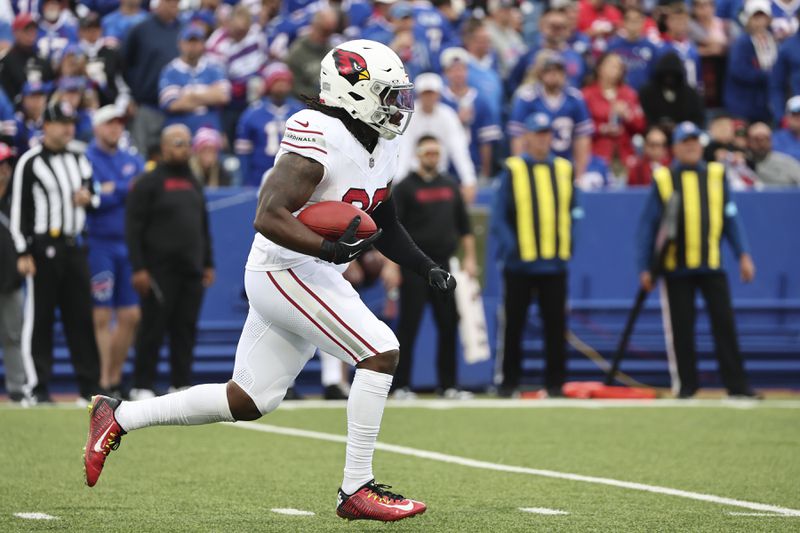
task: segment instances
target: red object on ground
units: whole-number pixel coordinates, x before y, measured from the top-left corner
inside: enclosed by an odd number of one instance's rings
[[[615,386],[608,386],[600,382],[569,382],[564,385],[563,389],[564,395],[570,398],[589,399],[654,399],[658,396],[654,389],[633,387]]]
[[[377,230],[377,226],[368,213],[349,203],[337,201],[324,201],[312,205],[306,208],[297,216],[298,220],[318,234],[333,241],[339,239],[355,216],[361,216],[361,221],[355,236],[360,239],[366,238],[374,234]]]

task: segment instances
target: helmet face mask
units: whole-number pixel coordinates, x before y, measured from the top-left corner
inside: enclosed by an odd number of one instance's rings
[[[322,61],[320,79],[320,101],[329,106],[342,108],[351,116],[374,129],[385,139],[392,139],[404,133],[409,124],[414,109],[413,86],[400,59],[391,49],[380,43],[367,40],[354,40],[342,44],[328,53]]]

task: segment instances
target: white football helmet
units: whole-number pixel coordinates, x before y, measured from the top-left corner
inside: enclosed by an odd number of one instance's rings
[[[363,122],[377,131],[383,138],[392,139],[406,131],[414,109],[413,88],[402,62],[395,52],[385,45],[374,41],[361,39],[345,42],[331,50],[322,60],[320,79],[320,101],[326,105],[343,109],[354,118]]]

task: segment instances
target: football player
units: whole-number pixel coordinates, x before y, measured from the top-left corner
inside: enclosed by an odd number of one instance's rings
[[[347,406],[348,430],[344,476],[338,495],[337,514],[342,518],[394,521],[425,512],[425,504],[389,491],[389,486],[377,483],[372,472],[372,459],[383,411],[399,356],[397,340],[391,329],[372,313],[341,274],[347,264],[374,245],[383,255],[424,277],[431,286],[443,293],[452,293],[456,283],[453,277],[419,250],[399,223],[389,194],[398,163],[398,136],[406,130],[413,111],[413,87],[398,56],[389,47],[373,41],[355,40],[332,49],[322,61],[319,99],[307,99],[308,108],[289,117],[275,164],[262,189],[254,225],[257,231],[246,266],[245,283],[251,307],[237,347],[233,377],[227,384],[205,384],[149,400],[126,403],[103,395],[92,400],[89,432],[84,459],[87,485],[95,486],[109,452],[117,448],[124,433],[151,425],[186,425],[257,419],[277,408],[288,387],[313,354],[315,346],[357,367]],[[297,220],[296,215],[311,204],[331,200],[349,202],[371,214],[379,229],[371,237],[359,239],[354,236],[361,217],[355,217],[338,241],[324,239]]]

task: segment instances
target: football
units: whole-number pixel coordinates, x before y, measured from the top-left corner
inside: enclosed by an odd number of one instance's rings
[[[312,205],[304,209],[298,216],[298,220],[318,234],[330,240],[336,240],[343,234],[354,217],[360,215],[361,221],[356,233],[357,238],[366,238],[377,232],[377,227],[369,214],[349,203],[337,201],[324,201]]]

